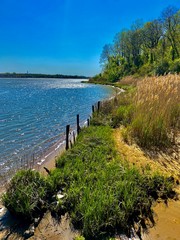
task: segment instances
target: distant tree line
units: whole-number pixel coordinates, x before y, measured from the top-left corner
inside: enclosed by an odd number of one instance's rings
[[[107,80],[113,82],[123,77],[123,76],[132,75],[142,76],[147,75],[162,75],[170,72],[174,73],[175,72],[180,73],[180,10],[176,9],[175,7],[169,6],[162,12],[161,17],[150,22],[143,24],[141,20],[137,20],[133,25],[132,23],[131,29],[124,30],[116,34],[114,40],[112,44],[106,44],[103,49],[100,59],[100,63],[102,68],[102,73],[94,77],[96,79]]]
[[[54,74],[55,75],[49,74],[41,74],[25,73],[0,73],[0,78],[55,78],[72,79],[87,79],[90,77],[82,76],[74,75],[70,75]]]

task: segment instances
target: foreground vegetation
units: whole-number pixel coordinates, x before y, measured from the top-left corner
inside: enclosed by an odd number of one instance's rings
[[[158,197],[167,198],[172,194],[172,183],[162,176],[156,175],[150,177],[148,174],[141,175],[137,169],[128,166],[128,164],[122,163],[116,154],[114,147],[114,143],[112,139],[112,131],[110,127],[104,126],[92,127],[84,129],[78,140],[78,142],[73,148],[57,161],[57,169],[52,173],[51,178],[56,183],[54,187],[57,189],[61,188],[67,194],[65,202],[60,202],[60,212],[62,208],[69,212],[73,223],[82,230],[83,235],[87,238],[93,239],[103,237],[108,234],[114,234],[118,231],[125,232],[129,235],[131,227],[137,222],[139,226],[145,226],[145,220],[152,220],[152,211],[151,209],[152,201]]]
[[[108,126],[92,126],[82,130],[74,147],[57,160],[57,168],[45,179],[40,177],[39,174],[30,170],[18,172],[12,180],[3,199],[5,206],[15,215],[27,220],[32,220],[32,217],[39,215],[47,209],[50,209],[54,215],[61,215],[68,212],[75,227],[81,230],[83,235],[87,239],[103,239],[118,232],[124,232],[129,235],[131,227],[138,225],[139,229],[146,227],[147,220],[153,221],[152,209],[151,208],[153,201],[159,198],[167,199],[173,195],[172,187],[174,182],[158,174],[149,175],[148,170],[142,175],[135,167],[131,167],[126,163],[122,162],[117,155],[112,138],[112,129]],[[61,198],[56,197],[56,202],[53,196],[56,192],[61,192]]]
[[[7,189],[6,193],[4,194],[2,199],[4,204],[11,213],[16,216],[28,222],[30,222],[36,217],[42,216],[42,215],[47,208],[47,205],[49,197],[50,189],[50,185],[46,179],[38,172],[30,170],[22,170],[17,172],[10,182]]]

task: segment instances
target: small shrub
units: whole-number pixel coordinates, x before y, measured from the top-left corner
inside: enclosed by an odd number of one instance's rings
[[[2,197],[3,203],[8,210],[14,215],[21,218],[21,219],[25,219],[26,221],[30,221],[32,220],[34,216],[41,214],[43,210],[47,207],[46,202],[48,195],[50,191],[50,186],[47,182],[44,177],[40,176],[39,172],[34,171],[30,170],[19,170],[21,171],[17,172],[10,182],[6,192]]]
[[[154,67],[153,64],[146,63],[148,64],[145,64],[139,68],[138,72],[140,76],[149,76],[153,75],[153,71]]]

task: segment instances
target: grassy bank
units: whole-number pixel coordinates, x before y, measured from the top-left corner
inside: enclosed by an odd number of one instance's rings
[[[83,235],[88,239],[99,239],[105,235],[114,234],[119,231],[129,233],[132,226],[137,223],[144,228],[146,219],[152,220],[152,214],[151,207],[153,200],[159,197],[167,198],[171,193],[172,184],[162,176],[156,175],[149,177],[148,174],[141,175],[135,167],[130,167],[122,162],[116,154],[112,137],[112,131],[110,127],[103,126],[93,127],[83,130],[83,132],[79,137],[77,145],[57,161],[57,168],[52,174],[51,178],[55,184],[55,189],[62,189],[66,196],[66,200],[61,202],[59,208],[69,212],[73,223],[82,230]]]
[[[107,126],[91,126],[90,128],[84,129],[79,136],[77,142],[74,147],[57,160],[57,168],[53,170],[48,178],[43,180],[39,187],[36,183],[40,181],[36,174],[24,184],[27,178],[27,174],[23,171],[21,175],[17,173],[3,198],[5,204],[12,213],[26,219],[28,215],[31,218],[37,214],[38,210],[50,209],[57,216],[68,212],[75,227],[81,230],[86,239],[103,239],[118,232],[124,232],[129,235],[131,227],[137,225],[145,229],[147,220],[152,221],[153,220],[151,207],[154,200],[160,197],[166,200],[172,193],[172,182],[160,175],[149,176],[149,174],[142,174],[134,167],[130,167],[126,164],[122,163],[116,153],[112,137],[112,129]],[[51,195],[61,191],[62,198],[54,200]],[[38,201],[32,202],[35,196]],[[36,187],[41,190],[38,192]]]

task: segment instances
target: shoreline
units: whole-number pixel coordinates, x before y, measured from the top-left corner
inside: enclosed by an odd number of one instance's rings
[[[34,169],[43,173],[45,173],[44,167],[50,169],[55,166],[55,159],[62,154],[65,150],[65,137],[66,139],[65,133],[65,129],[64,129],[59,140],[51,146],[50,145],[47,149],[43,149],[42,152],[33,152],[28,156],[27,154],[27,158],[22,156],[21,160],[17,162],[17,165],[14,165],[9,171],[2,175],[0,191],[0,195],[4,188],[5,188],[9,181],[19,169],[26,169],[31,168],[29,169]],[[114,98],[122,92],[124,90],[117,87],[109,85],[113,90],[112,94],[108,97],[104,99],[100,100],[103,102],[104,101],[110,100]],[[83,119],[85,120],[81,121],[80,126],[83,127],[88,124],[87,123],[87,119]],[[75,124],[71,129],[70,132],[71,134],[74,130],[76,136],[74,137],[77,137],[77,132]],[[69,139],[71,143],[68,144],[74,144],[72,135],[70,135]],[[93,115],[90,111],[89,116]],[[94,103],[95,107],[97,103],[98,102]],[[49,163],[52,161],[54,163]]]
[[[18,170],[25,169],[33,169],[37,171],[46,176],[47,172],[44,168],[44,167],[48,169],[49,170],[51,170],[55,168],[55,163],[57,158],[59,157],[66,151],[65,146],[65,130],[63,135],[63,133],[62,132],[61,139],[45,150],[43,155],[34,160],[30,159],[27,160],[26,164],[16,169],[12,169],[13,173],[11,177],[8,180],[5,175],[5,180],[2,184],[0,188],[0,199],[6,188],[10,180],[15,174]],[[111,100],[126,90],[123,89],[112,85],[108,85],[110,88],[111,86],[114,90],[111,96],[100,101],[102,102],[102,103],[106,101]],[[75,140],[77,137],[77,133],[76,126],[72,126],[69,137],[69,146],[74,145],[73,134],[72,134],[74,131],[75,135]],[[80,127],[87,127],[87,120],[83,120],[80,124]],[[97,106],[96,106],[98,102],[97,101],[94,105],[97,109]],[[92,112],[89,115],[91,118]],[[1,199],[0,202],[1,204]]]
[[[75,123],[76,113],[80,113],[80,120],[87,121],[87,120],[91,114],[91,105],[97,103],[98,99],[102,100],[106,100],[110,97],[115,95],[115,91],[112,87],[108,90],[103,90],[103,85],[101,90],[97,90],[100,91],[100,95],[97,94],[97,96],[91,99],[88,98],[90,102],[85,102],[89,109],[87,112],[87,107],[84,108],[83,99],[79,98],[81,99],[77,103],[79,103],[79,107],[75,108],[75,112],[73,108],[70,107],[66,110],[71,114],[70,118],[64,117],[61,125],[61,119],[57,121],[60,121],[59,125],[56,124],[58,127],[57,131],[52,131],[54,135],[53,135],[44,134],[40,143],[39,140],[36,141],[35,137],[40,133],[36,132],[35,127],[31,129],[28,133],[28,135],[31,130],[33,136],[32,140],[35,144],[31,147],[31,141],[30,143],[23,137],[21,142],[19,133],[15,135],[18,135],[13,140],[13,145],[11,146],[12,150],[12,155],[10,151],[6,146],[7,144],[6,140],[3,142],[5,147],[5,154],[5,158],[2,157],[0,167],[1,172],[0,179],[1,185],[6,185],[10,178],[12,178],[17,170],[21,169],[34,168],[38,170],[40,168],[44,161],[49,161],[49,154],[51,155],[50,158],[52,158],[58,155],[59,150],[54,150],[57,146],[59,142],[63,141],[65,130],[66,124],[72,124],[71,128],[76,129],[76,121]],[[53,126],[52,121],[57,116],[53,116],[53,112],[52,110],[51,117],[52,122],[47,125]],[[19,144],[16,151],[16,145],[15,140]],[[62,116],[66,114],[64,110],[61,114]],[[73,106],[76,102],[72,102],[71,106]],[[3,123],[3,127],[7,125],[7,123]],[[57,152],[57,154],[51,153],[53,151]],[[49,128],[46,125],[45,128]],[[14,127],[14,132],[16,130]],[[3,135],[5,133],[3,130]],[[24,144],[22,148],[21,146]],[[38,165],[35,164],[38,163]]]

